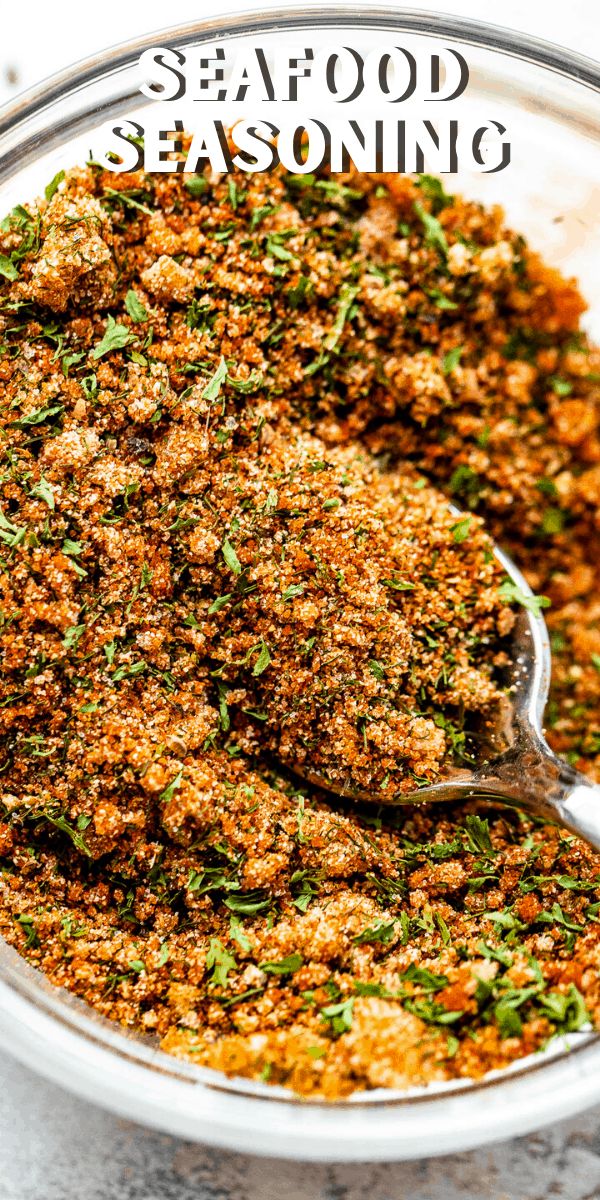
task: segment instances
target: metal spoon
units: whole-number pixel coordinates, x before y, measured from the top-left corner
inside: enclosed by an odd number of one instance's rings
[[[543,717],[548,695],[551,670],[551,653],[545,621],[533,606],[520,608],[513,630],[507,681],[507,698],[500,726],[482,747],[481,760],[471,769],[450,769],[437,783],[409,792],[401,803],[457,801],[476,796],[500,799],[560,824],[600,849],[600,788],[555,755],[546,742],[543,731]],[[378,802],[374,795],[334,786],[318,773],[293,767],[296,773],[325,790],[358,799]],[[509,577],[527,597],[535,598],[525,578],[507,555],[495,547],[495,555]]]

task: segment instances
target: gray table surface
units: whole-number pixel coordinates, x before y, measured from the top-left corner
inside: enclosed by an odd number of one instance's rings
[[[600,1107],[540,1133],[492,1147],[447,1157],[400,1164],[326,1166],[256,1158],[207,1148],[146,1129],[111,1115],[47,1083],[2,1054],[0,1058],[0,1200],[460,1200],[596,1200],[600,1194]]]

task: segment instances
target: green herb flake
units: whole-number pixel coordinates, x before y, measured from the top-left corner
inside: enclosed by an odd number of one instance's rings
[[[454,311],[458,309],[458,304],[452,300],[443,292],[439,289],[432,289],[425,292],[434,302],[437,308],[442,311]]]
[[[545,535],[549,536],[558,534],[564,531],[566,520],[566,515],[563,510],[557,507],[548,507],[543,512],[541,526],[541,532]]]
[[[445,354],[442,360],[442,370],[444,375],[450,375],[459,364],[462,356],[464,347],[461,345],[457,345]]]
[[[568,396],[572,393],[573,389],[572,383],[558,376],[552,376],[549,381],[553,391],[557,396],[562,397]]]
[[[576,986],[571,984],[567,993],[555,991],[545,993],[539,1000],[539,1008],[543,1015],[547,1016],[557,1027],[563,1033],[576,1031],[591,1023],[591,1019],[586,1007],[584,999]]]
[[[216,598],[211,604],[208,610],[208,615],[213,615],[220,611],[232,599],[233,593],[230,592]],[[186,620],[186,624],[191,623],[189,616]],[[194,627],[199,627],[197,621],[194,621]]]
[[[382,583],[393,590],[400,592],[406,592],[414,590],[416,586],[414,583],[400,579],[382,579]]]
[[[372,659],[368,661],[368,666],[371,673],[377,681],[382,681],[385,677],[385,667],[377,660]]]
[[[197,198],[205,194],[208,189],[208,183],[203,175],[194,175],[184,181],[185,186],[187,190],[192,197]]]
[[[335,1034],[342,1034],[350,1030],[352,1026],[354,999],[352,997],[339,1003],[330,1005],[321,1009],[321,1015],[322,1019],[330,1023],[332,1030]]]
[[[18,270],[10,258],[3,254],[0,254],[0,276],[4,277],[11,282],[18,279]]]
[[[19,419],[11,423],[18,428],[24,429],[41,424],[48,420],[49,418],[63,413],[64,409],[63,404],[42,407]]]
[[[159,796],[159,803],[169,803],[180,786],[183,778],[183,769],[178,772],[178,773]]]
[[[44,192],[45,198],[48,203],[52,200],[60,185],[65,180],[65,173],[64,169],[60,169],[54,176],[45,188]]]
[[[281,960],[260,963],[260,967],[265,973],[280,976],[292,974],[300,969],[304,962],[303,956],[298,952],[294,952]]]
[[[294,256],[282,243],[280,239],[282,234],[270,234],[266,240],[266,252],[273,257],[285,262],[292,260]]]
[[[394,939],[397,922],[393,921],[388,924],[381,922],[372,927],[368,927],[359,934],[353,938],[354,944],[372,944],[379,943],[383,945],[387,945]]]
[[[469,848],[471,852],[477,854],[490,855],[494,853],[491,841],[488,820],[480,818],[477,814],[471,814],[466,818],[465,825],[468,837]]]
[[[441,990],[448,985],[448,980],[446,976],[442,974],[438,975],[425,968],[418,967],[415,963],[411,963],[403,973],[402,978],[407,981],[413,983],[417,986],[428,992],[433,992]]]
[[[498,1026],[501,1038],[519,1037],[522,1032],[522,1022],[518,1012],[514,1001],[509,998],[503,998],[494,1006],[494,1016]]]
[[[250,916],[258,913],[263,912],[271,907],[272,902],[269,897],[265,897],[264,892],[257,888],[256,890],[245,893],[240,892],[227,897],[224,902],[225,906],[232,912]]]
[[[84,623],[66,628],[62,643],[63,647],[68,651],[76,647],[86,627]]]
[[[470,534],[472,522],[472,518],[470,515],[466,515],[451,526],[452,537],[455,544],[461,544],[466,541]]]
[[[438,212],[445,207],[453,203],[454,197],[446,193],[440,179],[434,176],[427,174],[420,174],[417,179],[416,182],[427,199],[431,202],[434,212]]]
[[[46,809],[32,814],[37,818],[48,821],[51,825],[67,835],[77,849],[87,857],[92,857],[91,852],[78,828],[69,822],[65,814]]]
[[[202,392],[202,398],[212,403],[217,399],[221,391],[222,386],[227,379],[228,371],[225,359],[221,357],[218,366]]]
[[[499,595],[507,604],[518,603],[530,612],[535,616],[540,616],[541,610],[549,607],[551,602],[547,596],[541,595],[535,595],[524,591],[520,586],[510,579],[506,579],[501,584],[499,590]]]
[[[46,503],[51,510],[55,510],[55,500],[53,491],[51,486],[42,474],[40,481],[31,489],[31,494],[38,497]]]
[[[414,211],[421,221],[423,225],[425,234],[425,240],[427,244],[438,249],[445,257],[448,251],[448,245],[445,233],[439,221],[430,213],[426,210],[420,202],[414,202]]]
[[[229,973],[237,967],[236,958],[229,953],[218,938],[211,938],[206,959],[207,971],[212,972],[211,979],[211,984],[220,987],[227,987]]]
[[[314,293],[314,286],[308,276],[300,275],[296,284],[288,289],[285,294],[289,305],[292,309],[297,309]]]
[[[272,661],[268,645],[263,640],[258,657],[254,665],[252,673],[254,677],[258,677],[265,671]]]
[[[221,550],[223,558],[226,564],[236,577],[241,573],[242,568],[236,552],[226,535],[222,543]]]
[[[287,602],[301,596],[304,592],[305,588],[305,584],[290,584],[282,594],[281,598],[283,602]]]
[[[126,311],[133,321],[138,322],[147,322],[149,318],[149,314],[145,307],[136,294],[134,290],[129,289],[126,295],[125,302]]]
[[[240,918],[233,913],[230,918],[230,936],[236,941],[243,951],[247,953],[252,950],[252,944],[244,932]]]
[[[347,320],[351,317],[354,304],[360,289],[356,286],[344,282],[340,290],[335,321],[331,329],[325,338],[323,344],[326,351],[331,351],[336,348],[341,337]]]
[[[113,317],[109,315],[104,335],[102,339],[91,353],[91,357],[96,360],[113,351],[124,348],[134,340],[133,336],[127,326],[117,323]]]

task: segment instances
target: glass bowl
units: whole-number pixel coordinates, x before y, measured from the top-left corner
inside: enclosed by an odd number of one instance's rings
[[[302,8],[211,19],[150,35],[80,63],[0,109],[0,211],[39,193],[56,172],[88,157],[98,140],[100,126],[125,114],[149,123],[166,107],[145,101],[139,92],[139,54],[149,46],[191,47],[235,38],[236,45],[258,41],[271,53],[283,42],[319,47],[341,42],[345,33],[360,50],[402,39],[402,46],[435,50],[441,45],[462,50],[470,66],[470,87],[460,101],[459,116],[499,120],[506,126],[514,154],[510,168],[493,175],[464,171],[451,180],[453,190],[505,207],[509,223],[567,275],[577,276],[589,306],[585,325],[600,338],[600,233],[598,180],[600,176],[600,66],[571,52],[506,30],[443,15],[358,5],[336,8]],[[465,1080],[403,1092],[373,1091],[336,1103],[301,1100],[280,1088],[227,1077],[168,1057],[150,1040],[128,1034],[49,982],[0,939],[0,1045],[32,1068],[81,1095],[124,1116],[188,1138],[240,1150],[303,1160],[389,1160],[443,1154],[525,1133],[576,1112],[600,1099],[600,1037],[587,1032],[556,1040],[545,1051],[476,1082]]]

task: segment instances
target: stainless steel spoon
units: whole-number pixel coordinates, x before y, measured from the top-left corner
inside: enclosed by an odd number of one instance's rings
[[[521,607],[513,630],[507,681],[507,700],[502,720],[502,729],[488,742],[479,762],[471,769],[450,770],[439,782],[406,794],[404,803],[460,801],[473,796],[497,798],[560,824],[600,849],[600,788],[555,755],[546,742],[543,730],[543,717],[548,695],[551,670],[551,654],[546,624],[533,603],[531,608]],[[308,770],[294,768],[296,773],[325,790],[357,799],[377,802],[376,796],[332,786],[325,777]],[[522,574],[507,555],[496,547],[495,555],[510,578],[526,596],[533,600],[533,593]]]

